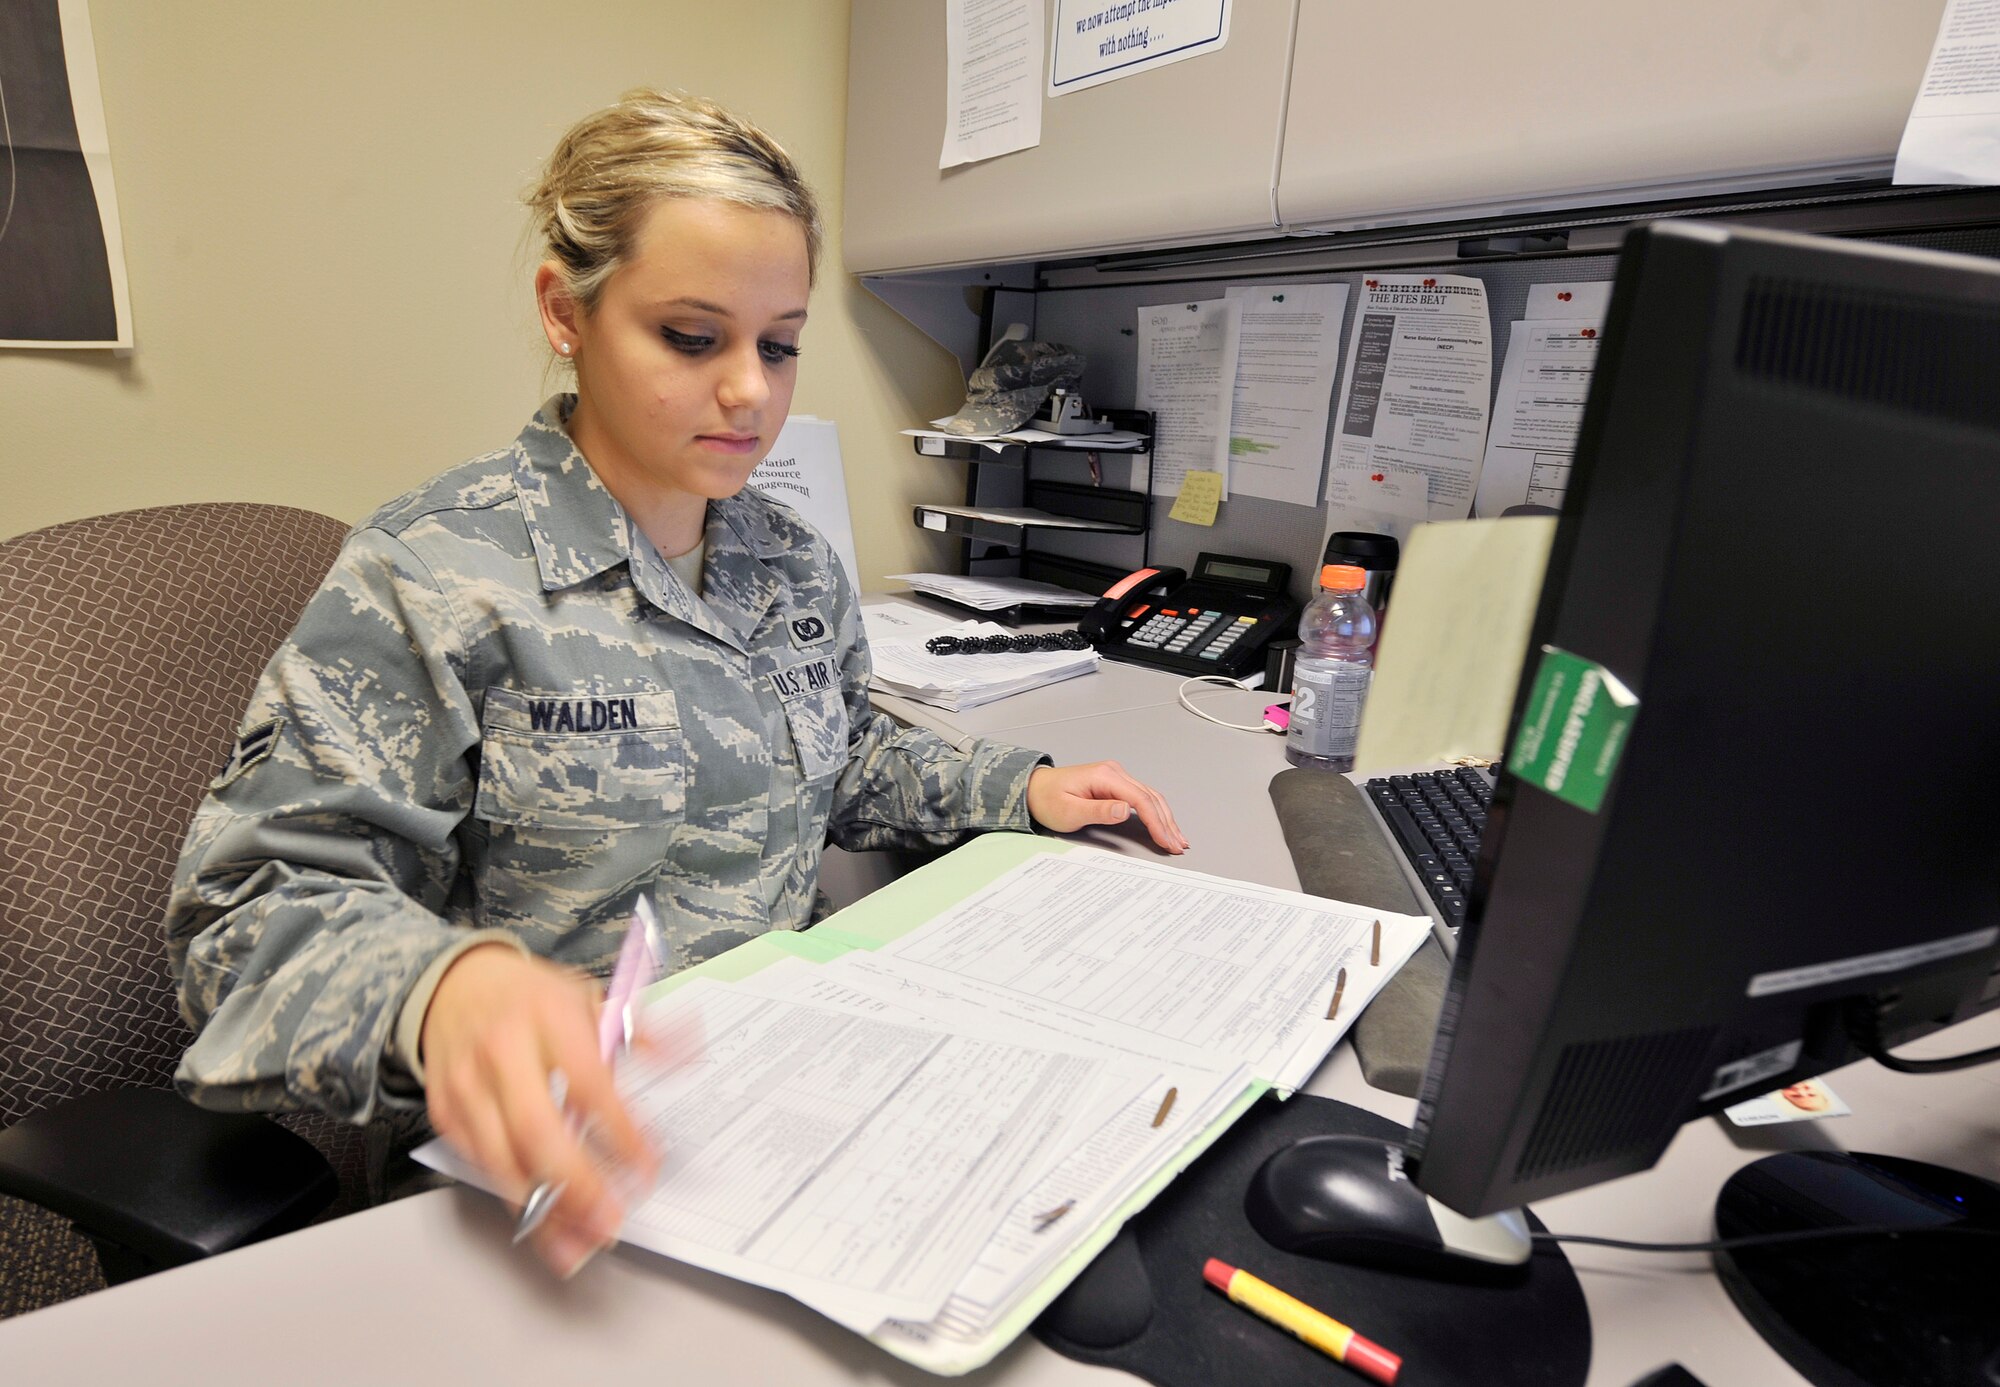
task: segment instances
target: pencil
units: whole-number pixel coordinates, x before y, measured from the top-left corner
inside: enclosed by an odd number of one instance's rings
[[[1326,1014],[1326,1019],[1335,1019],[1337,1013],[1341,1003],[1346,981],[1346,970],[1343,965],[1337,972],[1335,986],[1330,1004]]]

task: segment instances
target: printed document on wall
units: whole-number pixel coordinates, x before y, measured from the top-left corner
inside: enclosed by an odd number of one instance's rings
[[[1237,300],[1223,299],[1139,307],[1137,405],[1156,414],[1151,490],[1154,495],[1177,496],[1189,471],[1215,471],[1223,478],[1222,497],[1230,496],[1230,421],[1239,350],[1240,312]]]
[[[1417,472],[1426,476],[1430,520],[1464,518],[1471,507],[1487,431],[1491,386],[1491,328],[1483,282],[1464,276],[1367,276],[1354,317],[1330,467]],[[1330,529],[1352,528],[1330,509]]]
[[[1231,485],[1235,493],[1308,506],[1318,505],[1320,472],[1326,453],[1327,429],[1339,358],[1340,329],[1348,295],[1346,284],[1283,284],[1228,287],[1226,297],[1238,303],[1242,315],[1230,432]]]
[[[943,169],[1038,146],[1041,132],[1041,97],[1038,87],[1043,55],[1042,0],[946,0],[946,125],[938,168]]]
[[[859,591],[860,579],[836,423],[810,416],[789,417],[766,457],[752,472],[748,481],[773,499],[792,507],[827,539],[846,571],[850,585]]]
[[[1568,485],[1578,431],[1599,345],[1599,324],[1588,319],[1517,320],[1512,325],[1475,505],[1479,517],[1496,516],[1508,507],[1525,503],[1560,509]]]
[[[1050,49],[1048,96],[1058,96],[1220,50],[1228,43],[1232,0],[1057,0]]]
[[[1893,177],[1895,184],[2000,184],[2000,0],[1949,0],[1898,150]]]
[[[1512,324],[1473,510],[1478,517],[1498,516],[1511,505],[1534,504],[1559,509],[1566,494],[1575,444],[1611,288],[1610,282],[1555,282],[1531,287],[1524,321]]]

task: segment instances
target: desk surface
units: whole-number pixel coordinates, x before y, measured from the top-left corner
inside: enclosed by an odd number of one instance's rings
[[[217,1384],[280,1371],[287,1383],[422,1382],[548,1383],[669,1373],[675,1381],[727,1384],[908,1384],[936,1382],[784,1297],[628,1248],[601,1258],[570,1284],[555,1284],[526,1253],[508,1246],[511,1224],[497,1203],[456,1189],[424,1195],[0,1324],[0,1363],[9,1382],[97,1381],[141,1376],[150,1383]],[[2000,1180],[2000,1066],[1936,1076],[1902,1076],[1863,1062],[1831,1076],[1853,1117],[1737,1132],[1712,1119],[1684,1128],[1658,1169],[1536,1205],[1551,1229],[1666,1241],[1708,1237],[1712,1198],[1732,1169],[1768,1151],[1834,1146],[1924,1158]],[[1177,707],[1175,677],[1121,669],[1112,711],[1046,702],[1047,722],[1017,723],[997,734],[1067,761],[1114,758],[1168,795],[1193,848],[1176,862],[1194,869],[1293,888],[1297,885],[1265,788],[1284,763],[1279,738],[1213,727]],[[1711,1386],[1798,1387],[1802,1382],[1735,1312],[1703,1257],[1573,1250],[1596,1335],[1589,1387],[1622,1387],[1676,1359]],[[962,1380],[991,1387],[1111,1387],[1134,1379],[1069,1362],[1025,1337],[987,1368]],[[1340,1047],[1307,1088],[1406,1123],[1414,1104],[1366,1086],[1349,1047]],[[1946,1054],[2000,1043],[2000,1012],[1911,1051]],[[1142,830],[1125,826],[1088,835],[1098,845],[1145,855]],[[1266,699],[1221,690],[1218,715],[1247,722]]]

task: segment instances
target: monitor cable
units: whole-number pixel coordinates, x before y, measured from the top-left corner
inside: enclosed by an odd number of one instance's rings
[[[1699,1253],[1836,1238],[1885,1236],[1890,1237],[1945,1233],[1987,1237],[2000,1236],[2000,1229],[1949,1224],[1927,1226],[1879,1225],[1807,1229],[1750,1235],[1705,1241],[1664,1243],[1626,1240],[1589,1235],[1543,1232],[1531,1232],[1533,1242],[1549,1244],[1568,1243],[1651,1253]]]
[[[1879,1015],[1867,1000],[1857,1000],[1848,1014],[1848,1038],[1862,1054],[1894,1072],[1913,1074],[1933,1074],[1957,1071],[2000,1060],[2000,1046],[1933,1059],[1912,1059],[1891,1054],[1880,1034]]]

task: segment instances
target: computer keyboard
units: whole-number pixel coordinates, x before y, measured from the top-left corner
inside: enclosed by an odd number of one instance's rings
[[[1455,930],[1465,921],[1465,902],[1492,793],[1492,772],[1471,768],[1460,768],[1367,780],[1364,788],[1447,923]]]

